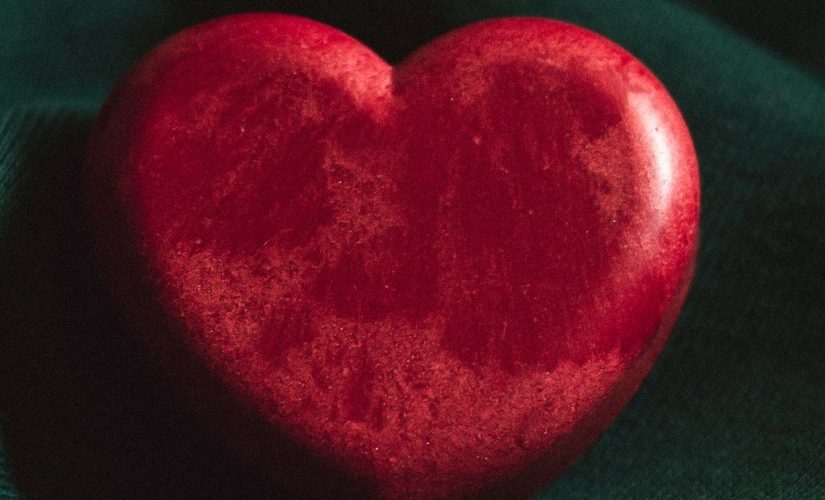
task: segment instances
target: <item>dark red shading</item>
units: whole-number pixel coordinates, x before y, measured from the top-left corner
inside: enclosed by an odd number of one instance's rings
[[[348,491],[394,498],[477,494],[526,495],[553,477],[589,445],[632,395],[660,350],[676,318],[689,283],[696,246],[699,194],[696,160],[687,129],[666,90],[641,63],[609,41],[583,29],[551,20],[507,19],[479,23],[440,37],[393,69],[357,41],[327,26],[291,16],[260,14],[224,18],[184,31],[154,49],[124,78],[101,112],[91,143],[88,165],[89,204],[105,271],[129,319],[194,406],[241,452],[304,492]]]

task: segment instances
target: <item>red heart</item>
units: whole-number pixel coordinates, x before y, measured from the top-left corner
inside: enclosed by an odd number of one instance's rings
[[[439,38],[393,68],[359,42],[327,26],[296,17],[262,14],[228,17],[184,31],[154,49],[121,82],[102,111],[91,143],[87,181],[92,216],[106,273],[128,316],[178,385],[234,446],[304,492],[362,492],[389,497],[430,497],[471,493],[528,494],[557,474],[594,440],[631,396],[662,347],[680,309],[691,276],[698,224],[698,172],[690,137],[675,104],[655,77],[636,59],[606,39],[575,26],[544,19],[502,19],[475,24]]]

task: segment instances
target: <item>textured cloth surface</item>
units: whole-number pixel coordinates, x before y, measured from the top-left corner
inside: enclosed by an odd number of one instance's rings
[[[217,15],[246,10],[281,10],[315,18],[348,31],[393,63],[441,32],[482,18],[506,15],[539,15],[571,21],[607,35],[638,56],[661,78],[680,106],[691,129],[699,155],[703,191],[700,253],[696,277],[682,316],[667,347],[635,398],[592,449],[540,495],[547,498],[704,497],[825,497],[825,147],[825,87],[820,81],[696,11],[674,3],[636,0],[546,1],[429,1],[410,6],[379,0],[346,2],[246,1],[229,2],[12,0],[0,3],[0,428],[0,497],[257,497],[271,493],[265,480],[227,455],[176,402],[110,307],[89,254],[78,179],[86,140],[95,112],[119,75],[152,45],[179,29]]]

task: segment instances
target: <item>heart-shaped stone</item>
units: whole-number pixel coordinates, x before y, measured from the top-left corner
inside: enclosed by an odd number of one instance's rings
[[[555,476],[594,440],[631,396],[662,347],[685,297],[696,247],[699,196],[696,157],[681,115],[662,85],[639,61],[606,39],[578,27],[550,20],[521,18],[486,21],[446,34],[393,68],[359,42],[327,26],[292,16],[257,14],[224,18],[181,32],[150,52],[120,83],[101,112],[91,142],[87,173],[90,210],[106,275],[127,317],[189,400],[235,448],[302,493],[367,493],[387,497],[432,497],[475,493],[525,495]]]

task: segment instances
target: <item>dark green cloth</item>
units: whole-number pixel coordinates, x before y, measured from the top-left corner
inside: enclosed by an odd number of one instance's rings
[[[703,190],[700,257],[694,285],[670,343],[635,398],[593,448],[541,495],[548,498],[692,498],[825,497],[825,84],[807,73],[696,10],[674,3],[636,0],[528,1],[428,1],[411,4],[386,0],[252,2],[6,0],[0,3],[0,428],[0,497],[259,497],[269,492],[266,481],[228,456],[178,405],[111,309],[90,257],[84,227],[79,177],[85,141],[96,110],[118,76],[147,49],[176,30],[222,13],[246,10],[282,10],[316,18],[351,32],[392,62],[442,32],[477,19],[505,15],[540,15],[572,21],[607,35],[640,57],[664,81],[685,114],[699,153]]]

